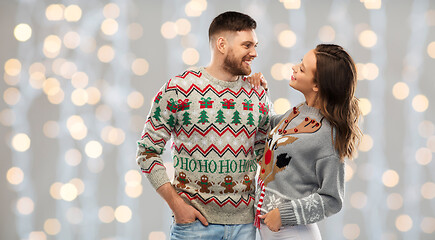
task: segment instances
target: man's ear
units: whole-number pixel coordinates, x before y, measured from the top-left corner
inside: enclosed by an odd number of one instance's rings
[[[222,37],[219,37],[216,41],[216,46],[217,50],[223,54],[225,54],[227,49],[228,42],[227,42],[226,38]]]

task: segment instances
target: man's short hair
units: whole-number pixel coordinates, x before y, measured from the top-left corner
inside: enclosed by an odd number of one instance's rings
[[[214,18],[214,19],[210,25],[209,30],[209,41],[211,40],[212,36],[221,32],[226,31],[233,31],[233,32],[256,29],[256,21],[248,15],[238,12],[232,11],[228,11],[223,13]]]

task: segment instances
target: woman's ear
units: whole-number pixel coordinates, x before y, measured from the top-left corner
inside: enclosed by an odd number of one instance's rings
[[[318,92],[319,90],[318,86],[319,85],[315,84],[314,85],[312,88],[314,92]]]

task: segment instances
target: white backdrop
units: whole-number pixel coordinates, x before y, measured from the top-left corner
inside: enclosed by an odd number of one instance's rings
[[[0,239],[167,239],[171,220],[169,208],[140,173],[135,161],[136,141],[140,136],[153,97],[164,82],[192,66],[206,66],[210,59],[207,36],[209,23],[219,13],[229,10],[245,12],[257,20],[258,57],[253,64],[253,71],[263,73],[268,80],[275,111],[279,113],[303,100],[301,95],[288,87],[291,65],[297,63],[306,52],[322,42],[340,44],[348,50],[358,65],[359,82],[357,92],[364,114],[363,130],[365,135],[357,159],[347,162],[345,203],[342,212],[319,223],[324,239],[433,239],[435,235],[435,118],[435,78],[435,1],[429,0],[280,0],[235,1],[177,0],[105,0],[0,0],[0,61],[1,67],[0,94],[0,136],[1,140],[0,183]],[[166,152],[167,167],[170,172],[171,163]]]

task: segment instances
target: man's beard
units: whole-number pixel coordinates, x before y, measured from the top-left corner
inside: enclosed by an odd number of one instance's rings
[[[242,64],[243,64],[243,59],[241,60],[236,59],[236,58],[231,50],[227,56],[224,60],[224,64],[223,68],[228,72],[236,76],[243,75],[248,75],[251,73],[251,69],[249,68],[244,68]]]

